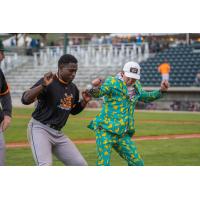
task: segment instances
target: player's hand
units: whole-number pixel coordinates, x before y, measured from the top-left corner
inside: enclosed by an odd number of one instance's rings
[[[0,128],[2,131],[3,132],[8,128],[11,122],[11,117],[6,115],[5,114],[3,121],[1,123]]]
[[[88,90],[86,90],[82,92],[82,96],[83,100],[86,104],[92,99],[91,95],[86,91]]]
[[[46,86],[47,86],[52,83],[54,75],[51,71],[47,73],[46,73],[43,78],[43,85]]]
[[[92,85],[95,87],[100,87],[102,84],[102,79],[101,78],[97,78],[92,81]]]
[[[169,86],[169,82],[166,80],[165,80],[161,82],[161,89],[159,89],[163,92],[166,92],[168,90]]]

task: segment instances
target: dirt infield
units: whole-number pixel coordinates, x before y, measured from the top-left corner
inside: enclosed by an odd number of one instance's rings
[[[135,141],[144,141],[159,140],[176,139],[187,139],[200,138],[200,133],[196,134],[181,134],[171,135],[153,136],[134,136],[133,139]],[[8,143],[6,144],[6,148],[24,148],[29,147],[29,144],[26,142],[18,142],[14,143]],[[95,140],[93,139],[83,139],[81,140],[74,140],[72,141],[76,144],[95,144]]]

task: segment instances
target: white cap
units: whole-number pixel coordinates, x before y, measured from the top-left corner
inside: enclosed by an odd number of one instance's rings
[[[140,65],[138,63],[134,62],[128,62],[124,65],[123,70],[125,74],[125,76],[130,77],[128,78],[133,78],[139,80],[140,78]]]

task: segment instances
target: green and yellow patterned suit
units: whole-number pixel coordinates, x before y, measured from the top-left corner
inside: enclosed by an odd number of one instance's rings
[[[97,165],[103,165],[105,166],[110,165],[110,158],[112,146],[120,156],[127,161],[129,166],[140,166],[144,165],[143,161],[137,151],[135,144],[131,139],[131,138],[135,131],[134,122],[134,112],[135,106],[138,101],[150,102],[159,98],[162,96],[161,91],[157,90],[151,92],[147,92],[143,90],[141,84],[137,80],[134,86],[134,94],[131,99],[125,82],[115,77],[109,76],[105,81],[98,89],[93,89],[92,96],[96,98],[104,97],[104,100],[101,112],[97,115],[95,119],[91,121],[88,127],[95,131],[96,135],[97,153],[98,157],[97,161]]]

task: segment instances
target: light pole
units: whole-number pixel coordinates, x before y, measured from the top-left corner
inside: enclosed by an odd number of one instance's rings
[[[66,33],[64,33],[64,54],[68,53],[67,52],[68,40],[68,34]]]

